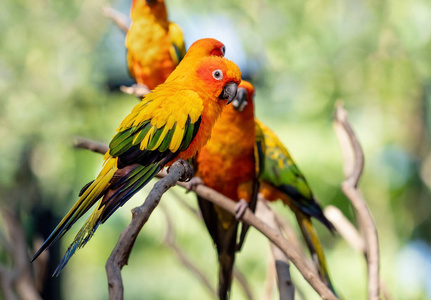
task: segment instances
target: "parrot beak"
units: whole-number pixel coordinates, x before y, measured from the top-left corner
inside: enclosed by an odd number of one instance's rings
[[[228,100],[227,104],[231,103],[235,97],[237,93],[238,86],[237,84],[233,82],[228,82],[224,87],[222,92],[219,97],[219,99],[224,100]]]
[[[146,0],[146,4],[149,5],[155,4],[157,1],[158,0]]]
[[[247,98],[248,100],[248,94],[247,90],[241,87],[241,88],[238,89],[237,94],[235,98],[232,103],[232,105],[237,111],[242,112],[247,105],[248,103]]]

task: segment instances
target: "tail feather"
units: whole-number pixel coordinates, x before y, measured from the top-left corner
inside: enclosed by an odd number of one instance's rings
[[[99,206],[90,216],[87,220],[83,227],[79,231],[74,240],[67,250],[60,263],[55,270],[53,276],[58,276],[63,269],[66,265],[74,253],[79,249],[85,246],[85,245],[90,239],[93,235],[97,228],[100,223],[100,215],[102,211]]]
[[[314,226],[313,226],[310,218],[301,212],[294,211],[302,233],[306,242],[314,262],[318,270],[320,276],[325,283],[333,292],[336,296],[336,292],[331,281],[328,268],[323,249]]]
[[[156,175],[163,165],[163,164],[156,163],[148,166],[138,165],[140,164],[131,165],[122,169],[115,168],[114,174],[107,176],[100,180],[100,186],[104,185],[110,189],[105,188],[105,192],[103,194],[103,198],[78,233],[66,252],[62,260],[54,272],[53,276],[58,276],[75,252],[79,249],[85,246],[94,234],[99,225],[104,222],[120,207],[152,179]],[[88,191],[89,196],[97,194]]]
[[[220,300],[225,300],[229,299],[230,295],[230,291],[232,282],[233,267],[235,258],[235,252],[231,254],[223,253],[219,254],[218,258],[219,262],[219,280],[218,295]]]
[[[117,170],[115,160],[105,162],[104,168],[94,182],[89,185],[85,191],[83,191],[79,199],[57,226],[46,240],[40,249],[37,251],[32,260],[33,261],[45,250],[49,248],[52,244],[64,235],[77,220],[89,210],[106,191],[113,176]],[[108,171],[104,170],[109,167]]]

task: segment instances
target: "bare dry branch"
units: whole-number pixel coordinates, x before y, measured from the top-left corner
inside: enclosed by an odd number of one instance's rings
[[[82,137],[75,137],[73,141],[73,146],[76,148],[82,149],[86,149],[97,153],[104,154],[109,150],[107,149],[109,149],[107,145],[102,143],[93,141]]]
[[[176,183],[185,171],[184,166],[178,161],[171,165],[169,174],[163,179],[156,183],[144,202],[141,206],[137,207],[132,210],[132,221],[123,231],[120,236],[118,241],[106,263],[106,270],[108,279],[109,291],[109,299],[114,300],[123,299],[123,286],[121,274],[122,267],[128,263],[128,260],[138,234],[144,225],[148,220],[152,212],[158,205],[163,194]]]
[[[289,260],[286,256],[278,247],[271,243],[271,247],[272,255],[274,259],[277,276],[279,295],[280,299],[287,300],[293,300],[295,293],[295,288],[292,282],[290,274],[290,264]],[[256,211],[257,216],[262,220],[278,234],[282,235],[281,231],[278,225],[275,214],[268,206],[264,201],[260,200],[259,199]]]
[[[180,248],[175,241],[174,230],[171,216],[169,212],[165,206],[161,205],[162,210],[165,216],[167,227],[165,238],[165,243],[173,250],[184,267],[194,274],[205,287],[208,291],[210,295],[213,299],[217,299],[217,292],[215,288],[211,285],[210,281],[206,275],[192,262]]]
[[[140,99],[141,99],[146,95],[152,91],[144,84],[136,83],[138,84],[134,84],[131,86],[120,86],[120,90],[123,92],[127,94],[133,95]]]
[[[342,128],[349,138],[349,143],[345,143],[345,138],[339,135],[340,146],[345,154],[348,150],[345,148],[352,147],[354,155],[353,166],[347,169],[353,170],[342,184],[341,188],[354,207],[358,218],[360,227],[363,234],[366,248],[366,256],[368,271],[368,294],[370,300],[380,299],[380,287],[379,264],[379,248],[377,231],[374,221],[367,205],[361,194],[357,189],[358,183],[363,170],[364,162],[364,155],[360,144],[351,126],[348,121],[347,113],[339,102],[336,107],[335,118],[335,127]],[[337,133],[342,132],[338,128]],[[347,160],[346,163],[353,163]]]
[[[362,237],[357,230],[337,207],[333,206],[327,206],[324,211],[325,216],[329,219],[334,226],[339,234],[350,244],[352,248],[362,253],[365,253],[365,247],[364,242]]]
[[[245,276],[243,274],[238,268],[239,267],[234,266],[233,273],[233,275],[237,281],[241,288],[246,298],[246,299],[251,300],[255,299],[254,298],[253,294]]]
[[[267,273],[265,284],[264,293],[262,297],[263,300],[268,300],[272,299],[273,292],[274,288],[274,284],[276,276],[276,270],[274,260],[275,262],[274,257],[272,253],[272,249],[268,252]]]
[[[362,237],[355,227],[342,213],[339,209],[333,206],[327,206],[324,211],[325,216],[330,220],[337,230],[337,231],[348,243],[352,248],[366,255],[366,250],[364,242]],[[381,278],[380,283],[380,287],[383,298],[387,300],[392,300],[393,298],[390,293],[384,281]]]
[[[198,209],[195,208],[187,202],[173,189],[170,190],[170,191],[172,195],[174,195],[177,201],[188,211],[194,215],[197,219],[202,220],[202,217]]]
[[[254,227],[265,236],[273,243],[282,250],[287,257],[292,261],[302,275],[323,299],[337,299],[335,295],[331,292],[312,269],[307,264],[292,246],[281,234],[276,232],[258,218],[247,208],[242,221]],[[219,206],[235,216],[235,209],[236,205],[235,202],[228,198],[203,185],[199,185],[193,189],[198,195],[211,202]],[[178,185],[185,187],[185,183],[179,182]]]
[[[0,210],[9,238],[13,250],[11,254],[13,262],[13,268],[7,272],[4,266],[0,272],[2,289],[5,289],[3,293],[6,299],[14,299],[15,295],[14,296],[12,284],[15,288],[17,293],[21,299],[40,300],[41,298],[35,286],[35,282],[32,276],[30,261],[27,255],[27,244],[24,229],[23,229],[18,217],[15,212],[2,208]]]
[[[248,300],[250,300],[254,299],[251,289],[245,277],[239,269],[235,266],[234,265],[233,276],[235,277],[239,284],[244,294]],[[190,212],[197,218],[201,221],[202,221],[202,217],[199,211],[193,207],[188,203],[176,192],[172,189],[171,190],[171,194],[175,195],[175,196],[178,201],[184,208]]]
[[[128,18],[127,16],[120,12],[108,6],[104,6],[106,7],[103,7],[103,14],[114,22],[124,34],[127,34],[129,27],[128,23],[129,23]]]
[[[141,206],[132,210],[133,216],[131,224],[123,231],[116,246],[110,256],[106,264],[106,268],[108,276],[110,299],[123,299],[123,286],[121,276],[121,268],[126,264],[138,232],[148,219],[152,211],[157,205],[161,196],[156,193],[161,193],[160,180],[154,187],[147,198],[146,202]],[[282,250],[297,268],[305,279],[322,298],[334,300],[337,298],[320,279],[317,275],[308,265],[303,258],[281,234],[274,231],[247,209],[243,217],[244,222],[254,227],[265,236],[273,243]],[[196,194],[213,203],[219,206],[233,215],[235,215],[235,202],[230,199],[203,185],[198,185],[194,190]],[[169,186],[164,183],[163,193],[170,187],[176,184],[171,181],[173,172],[169,174]],[[184,167],[177,167],[175,172],[177,180],[184,170]],[[163,178],[167,176],[163,170],[156,177]],[[177,182],[177,185],[187,188],[184,182]],[[139,217],[135,217],[139,212],[144,217]]]

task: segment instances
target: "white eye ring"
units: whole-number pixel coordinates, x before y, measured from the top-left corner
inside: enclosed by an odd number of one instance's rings
[[[218,69],[212,72],[212,74],[213,78],[220,81],[221,80],[223,79],[223,72],[219,69]]]
[[[224,57],[225,55],[226,50],[225,46],[222,46],[221,48],[221,52]]]

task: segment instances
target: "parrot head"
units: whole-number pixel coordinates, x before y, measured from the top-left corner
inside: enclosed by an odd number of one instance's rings
[[[241,73],[237,65],[225,58],[216,56],[208,56],[199,61],[196,71],[197,78],[204,90],[211,93],[214,99],[227,100],[227,104],[231,103],[237,94],[237,88],[241,81]]]
[[[221,100],[227,100],[228,105],[233,100],[237,92],[237,88],[241,81],[241,73],[237,65],[228,59],[224,58],[225,48],[224,44],[214,39],[206,38],[194,42],[189,48],[187,53],[176,68],[165,81],[167,83],[176,80],[181,80],[185,83],[195,85],[202,93],[202,95],[209,95],[214,101]],[[195,73],[190,71],[195,69]]]
[[[165,5],[164,0],[133,0],[131,8],[131,16],[132,20],[138,19],[148,15],[154,15],[158,20],[162,19],[163,20],[167,20],[167,11]]]
[[[225,55],[225,49],[226,49],[224,44],[217,40],[212,38],[206,38],[195,41],[189,48],[185,57],[194,57],[215,56],[224,57]]]
[[[253,101],[255,90],[253,85],[247,81],[242,80],[241,83],[238,88],[237,94],[235,98],[232,102],[232,105],[234,109],[240,112],[245,111],[243,110],[247,107],[252,107],[253,105]]]

